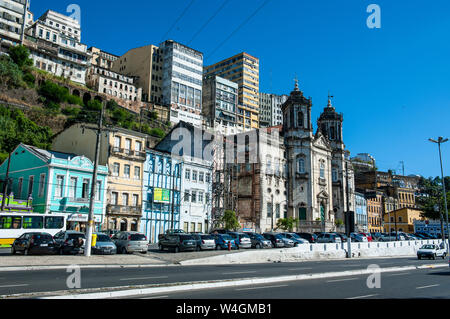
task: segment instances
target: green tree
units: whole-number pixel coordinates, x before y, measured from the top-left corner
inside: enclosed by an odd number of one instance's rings
[[[21,143],[34,146],[45,149],[49,148],[51,144],[51,140],[52,132],[50,128],[40,126],[26,117],[21,110],[8,108],[4,106],[0,106],[0,127],[3,127],[0,131],[0,158],[2,161],[7,157],[9,152],[10,152]]]
[[[23,76],[22,72],[18,66],[13,61],[10,57],[4,55],[0,57],[0,82],[3,89],[7,89],[13,87],[18,87],[23,85]]]
[[[47,80],[41,86],[38,91],[38,93],[42,96],[48,101],[53,102],[58,104],[67,101],[68,95],[69,97],[69,92],[67,88],[58,85],[52,82]]]
[[[299,219],[295,219],[292,217],[288,217],[290,218],[283,218],[278,220],[276,225],[277,227],[277,229],[282,229],[280,230],[292,232],[295,226],[296,227],[297,227],[299,223]]]
[[[103,106],[101,102],[97,100],[91,100],[88,102],[87,103],[85,107],[87,107],[85,108],[91,111],[96,111],[100,112],[101,111]]]
[[[33,65],[33,61],[30,57],[30,52],[28,48],[24,46],[20,45],[16,45],[18,46],[11,46],[9,49],[9,55],[14,62],[18,67],[22,69],[27,66],[31,66]]]
[[[221,219],[221,222],[224,224],[224,228],[227,230],[237,230],[241,228],[240,223],[239,225],[238,219],[235,212],[231,210],[226,210],[224,213],[224,214]]]
[[[416,202],[420,209],[424,212],[423,217],[431,219],[439,220],[441,217],[441,211],[445,219],[445,212],[443,192],[442,185],[442,179],[438,177],[434,178],[429,178],[427,179],[422,177],[419,182],[419,194],[416,198]],[[445,181],[447,194],[446,193],[447,198],[448,210],[450,210],[450,177],[445,177]]]

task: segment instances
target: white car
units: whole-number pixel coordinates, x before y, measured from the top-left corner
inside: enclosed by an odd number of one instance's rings
[[[418,250],[417,255],[419,260],[423,258],[435,259],[440,256],[443,260],[447,256],[447,252],[445,248],[445,245],[441,244],[442,245],[429,244],[425,244],[427,245],[424,245]]]

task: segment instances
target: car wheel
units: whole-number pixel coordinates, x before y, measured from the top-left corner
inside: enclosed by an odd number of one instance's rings
[[[221,246],[220,245],[216,245],[216,250],[221,250]]]
[[[418,258],[420,260],[423,258],[419,255]]]
[[[196,246],[196,250],[197,252],[201,250],[200,246]]]
[[[257,249],[261,249],[261,245],[260,244],[256,244],[255,248]]]
[[[24,255],[29,255],[29,251],[27,247],[24,251]]]
[[[13,245],[11,248],[11,254],[14,255],[16,254],[16,251]]]
[[[298,243],[296,243],[295,242],[294,247],[298,247]]]
[[[127,251],[125,247],[122,247],[121,252],[123,254],[127,254]]]
[[[175,253],[179,253],[180,250],[178,246],[176,246],[174,250]]]
[[[436,254],[433,254],[432,259],[435,260],[436,260]]]
[[[159,251],[163,251],[164,249],[162,245],[158,245],[158,247]]]
[[[147,254],[147,251],[143,251],[142,254]]]

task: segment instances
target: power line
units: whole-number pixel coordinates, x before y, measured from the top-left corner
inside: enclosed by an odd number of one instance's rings
[[[255,11],[240,24],[231,34],[210,53],[209,57],[213,56],[215,52],[219,49],[231,38],[244,26],[265,6],[272,0],[265,0],[262,4],[262,5],[258,7]]]
[[[229,1],[230,0],[225,0],[219,8],[207,21],[197,32],[191,39],[188,43],[187,45],[190,45],[192,42],[204,29],[220,12],[225,6]]]
[[[165,39],[166,41],[166,37],[172,30],[176,25],[182,18],[192,5],[195,1],[196,0],[191,0],[191,1],[188,5],[183,11],[173,24],[162,38],[160,42],[161,44]]]

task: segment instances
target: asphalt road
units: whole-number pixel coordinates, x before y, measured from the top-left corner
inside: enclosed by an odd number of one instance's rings
[[[356,299],[438,299],[450,299],[450,269],[446,268],[431,269],[381,274],[380,288],[369,289],[367,283],[368,276],[354,276],[339,278],[333,278],[297,281],[285,283],[276,283],[221,289],[208,289],[193,291],[187,293],[166,293],[154,295],[130,297],[134,299],[181,299],[186,300],[195,299],[212,300],[245,299],[257,300],[266,299]]]
[[[194,282],[210,280],[216,280],[270,277],[316,273],[335,272],[350,270],[362,270],[374,264],[382,268],[408,266],[416,266],[432,264],[447,264],[442,260],[419,260],[412,258],[392,258],[310,261],[295,263],[282,263],[260,264],[197,266],[169,266],[146,268],[100,269],[81,269],[81,288],[126,287],[136,285],[144,285]],[[41,271],[28,271],[0,272],[0,297],[13,294],[48,292],[68,290],[66,282],[71,273],[64,270],[45,270]],[[329,286],[318,285],[317,294],[322,289]],[[450,281],[448,276],[442,275],[441,280]],[[292,288],[306,283],[292,283]],[[439,272],[446,272],[449,268],[440,268]],[[240,295],[232,294],[227,298],[236,298]],[[250,298],[244,292],[245,298]],[[193,292],[186,295],[193,296]],[[352,280],[347,283],[352,285]]]

